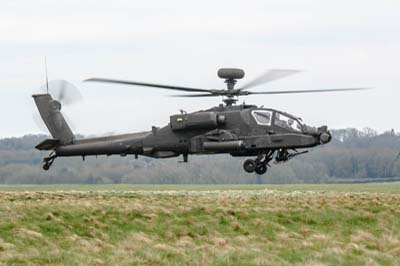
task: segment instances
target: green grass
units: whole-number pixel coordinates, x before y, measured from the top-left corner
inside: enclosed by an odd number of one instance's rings
[[[274,185],[256,186],[252,185],[216,186],[102,185],[0,186],[0,265],[366,265],[400,265],[400,183],[391,184],[338,185]]]

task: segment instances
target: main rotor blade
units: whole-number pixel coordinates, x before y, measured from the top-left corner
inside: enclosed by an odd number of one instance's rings
[[[341,88],[337,89],[333,89],[317,90],[300,90],[280,91],[272,91],[260,92],[242,91],[241,94],[244,95],[263,94],[287,94],[306,93],[315,93],[324,92],[322,93],[329,92],[339,92],[354,91],[358,91],[372,89],[370,88]]]
[[[254,87],[270,82],[276,80],[281,79],[294,74],[301,72],[300,70],[294,70],[274,69],[268,71],[256,78],[246,84],[239,89],[240,90],[248,89]]]
[[[172,95],[169,97],[214,97],[221,96],[223,95],[211,94],[187,94],[185,95]]]
[[[165,89],[175,90],[191,92],[210,92],[211,94],[211,90],[194,88],[182,87],[177,86],[173,86],[158,84],[147,83],[131,81],[121,80],[110,79],[98,78],[90,78],[83,81],[95,82],[110,83],[129,85],[142,86],[158,88]]]

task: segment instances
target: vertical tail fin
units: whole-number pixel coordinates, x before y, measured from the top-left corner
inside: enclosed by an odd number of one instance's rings
[[[50,94],[40,94],[36,95],[32,95],[36,104],[40,114],[49,131],[53,138],[59,142],[59,144],[64,145],[73,143],[74,136],[70,128],[61,113],[61,105],[59,101],[54,100]]]

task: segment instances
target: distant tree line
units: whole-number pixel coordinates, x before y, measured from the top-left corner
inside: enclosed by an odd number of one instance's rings
[[[188,164],[178,162],[182,158],[176,158],[160,160],[143,157],[135,160],[133,156],[122,157],[112,156],[87,157],[84,163],[81,158],[57,158],[51,170],[46,172],[41,169],[41,161],[48,153],[36,151],[33,147],[48,136],[42,135],[29,135],[18,138],[0,139],[0,184],[27,184],[82,183],[150,183],[171,184],[182,183],[186,184],[225,183],[321,183],[341,181],[355,181],[396,179],[400,177],[400,135],[392,130],[379,134],[374,130],[369,128],[362,130],[349,128],[345,129],[333,130],[333,139],[331,143],[311,149],[309,153],[296,157],[287,163],[275,165],[263,176],[245,173],[242,169],[243,158],[233,158],[228,155],[206,156],[190,156]]]

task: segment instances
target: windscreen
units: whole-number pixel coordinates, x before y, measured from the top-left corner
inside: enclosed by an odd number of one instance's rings
[[[300,132],[302,131],[302,127],[300,123],[295,119],[286,115],[276,112],[275,117],[275,122],[274,120],[275,125],[280,127],[295,131]]]
[[[256,111],[252,111],[252,115],[256,121],[258,125],[264,125],[271,126],[272,118],[272,111],[262,110],[254,110]]]

